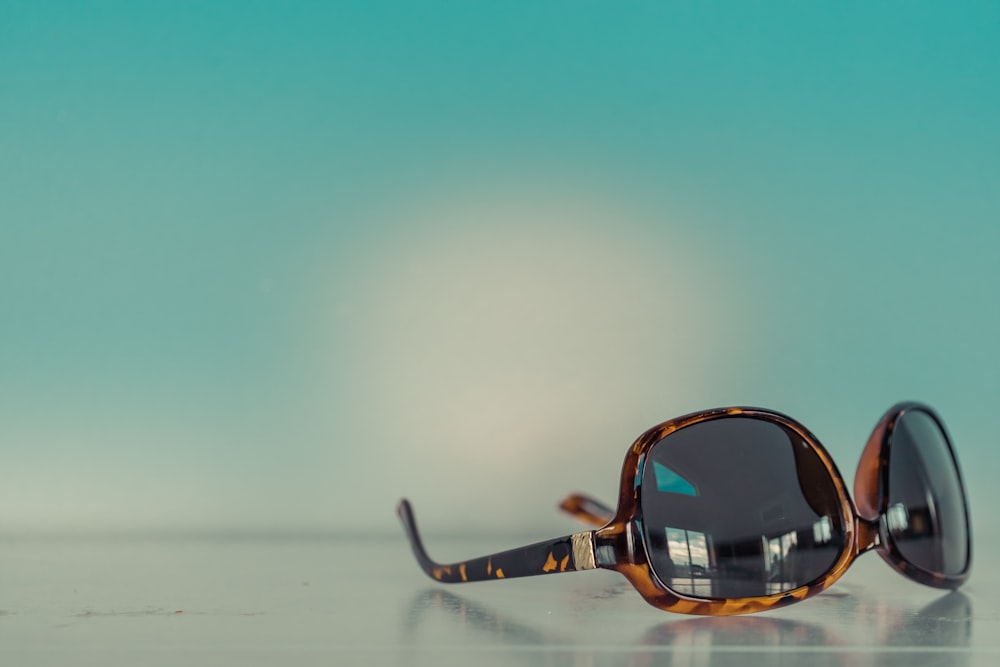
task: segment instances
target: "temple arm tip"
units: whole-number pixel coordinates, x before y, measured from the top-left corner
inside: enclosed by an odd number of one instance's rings
[[[419,534],[411,505],[407,499],[403,498],[397,503],[396,512],[401,522],[415,557],[423,570],[430,575],[433,567],[437,565],[427,554]]]
[[[419,538],[417,532],[416,525],[411,504],[407,499],[403,498],[398,503],[396,507],[396,513],[400,520],[411,543],[419,544]]]
[[[412,509],[410,503],[406,498],[401,498],[397,504],[396,509],[396,514],[404,524],[409,520],[412,520]]]
[[[568,496],[559,503],[559,508],[583,522],[596,527],[601,527],[608,523],[614,517],[614,510],[603,503],[585,494],[576,493]]]

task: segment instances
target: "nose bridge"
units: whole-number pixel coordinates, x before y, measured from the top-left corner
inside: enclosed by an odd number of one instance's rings
[[[884,457],[886,450],[886,443],[890,425],[890,415],[888,412],[879,422],[870,435],[862,454],[856,471],[854,483],[854,498],[857,510],[861,516],[870,521],[877,521],[879,516],[880,496],[882,489],[882,475],[885,464]]]
[[[880,543],[879,528],[879,523],[878,519],[870,520],[860,516],[855,516],[855,550],[857,554],[861,554],[878,547]]]

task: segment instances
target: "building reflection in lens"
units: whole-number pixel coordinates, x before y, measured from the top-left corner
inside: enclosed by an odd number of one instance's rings
[[[809,580],[799,561],[803,551],[806,557],[827,545],[832,541],[832,523],[829,516],[822,516],[805,528],[772,535],[766,534],[727,545],[725,550],[737,549],[742,555],[738,558],[729,552],[722,560],[729,559],[730,565],[721,568],[719,554],[724,549],[716,544],[712,536],[700,531],[668,526],[664,528],[666,560],[661,560],[660,570],[667,569],[671,576],[664,577],[664,583],[681,594],[697,597],[717,597],[718,593],[715,589],[720,581],[740,571],[732,564],[738,561],[746,564],[746,572],[759,573],[761,589],[753,592],[762,595],[778,594],[795,588]],[[669,563],[669,568],[664,568],[662,563]],[[748,579],[754,579],[754,575],[746,575]]]

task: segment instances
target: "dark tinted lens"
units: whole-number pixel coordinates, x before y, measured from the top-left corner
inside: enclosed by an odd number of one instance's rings
[[[927,571],[947,575],[959,575],[965,571],[968,560],[969,533],[963,493],[958,471],[945,436],[933,417],[917,408],[906,412],[897,420],[891,436],[889,454],[888,507],[885,515],[889,532],[901,555],[912,564]]]
[[[786,592],[823,577],[837,561],[845,546],[845,521],[834,481],[814,450],[796,433],[776,423],[755,418],[734,416],[698,423],[671,434],[650,449],[642,475],[641,501],[646,545],[654,571],[663,583],[680,594],[703,598],[755,597]]]

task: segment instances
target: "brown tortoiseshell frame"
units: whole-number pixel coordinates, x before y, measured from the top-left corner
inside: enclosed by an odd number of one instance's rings
[[[961,575],[945,576],[914,567],[901,555],[888,530],[884,514],[888,506],[888,466],[892,431],[899,418],[909,410],[923,410],[939,424],[958,471],[954,450],[940,419],[930,408],[916,403],[898,403],[882,417],[867,443],[858,468],[855,485],[858,509],[852,503],[843,479],[829,455],[814,435],[790,417],[765,409],[742,407],[723,408],[687,414],[650,428],[635,441],[627,453],[623,465],[617,510],[613,511],[590,497],[578,494],[567,497],[559,506],[583,521],[601,528],[447,566],[432,561],[423,548],[409,502],[402,500],[397,509],[418,562],[428,575],[445,584],[603,568],[622,573],[649,604],[658,608],[679,613],[706,615],[735,615],[774,609],[817,595],[838,580],[857,556],[874,548],[897,570],[920,583],[943,588],[956,588],[966,580],[971,562],[971,537],[968,551],[970,557]],[[777,423],[798,434],[814,451],[827,470],[838,495],[845,534],[845,546],[827,573],[814,581],[786,592],[767,596],[728,599],[692,597],[678,593],[662,583],[650,566],[642,531],[641,485],[642,469],[650,448],[675,431],[699,423],[738,415]]]

